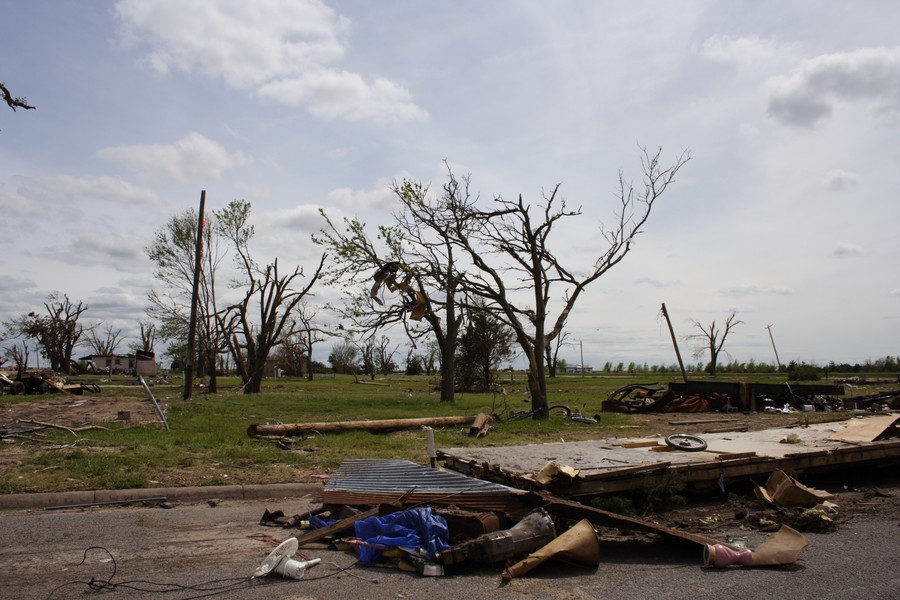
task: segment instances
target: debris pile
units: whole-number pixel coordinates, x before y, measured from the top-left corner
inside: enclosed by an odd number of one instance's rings
[[[609,512],[544,493],[529,492],[404,460],[345,460],[322,489],[320,508],[288,518],[280,511],[264,513],[261,524],[302,529],[294,538],[298,549],[326,541],[334,549],[353,552],[360,566],[396,568],[426,576],[438,576],[475,566],[496,568],[504,581],[521,577],[547,562],[562,561],[596,571],[601,561],[601,532],[631,530],[693,544],[699,560],[705,554],[707,566],[725,567],[732,556],[741,556],[741,548],[703,535],[666,527],[656,523]],[[793,563],[806,543],[804,536],[786,526],[753,553],[753,559],[735,559],[735,564],[754,566]]]

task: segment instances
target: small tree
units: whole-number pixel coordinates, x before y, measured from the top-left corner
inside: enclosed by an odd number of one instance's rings
[[[97,326],[88,329],[86,339],[87,344],[95,355],[106,356],[113,356],[122,341],[121,334],[121,329],[113,329],[111,325],[107,324],[105,330],[102,334],[97,334]]]
[[[510,360],[513,356],[512,346],[514,337],[512,329],[481,306],[471,311],[466,330],[460,339],[459,350],[457,358],[457,387],[460,391],[473,392],[484,392],[493,388],[495,381],[495,374],[502,362]]]
[[[328,359],[328,361],[335,373],[344,374],[350,374],[356,372],[359,358],[359,349],[353,344],[347,341],[334,345]]]
[[[726,339],[733,328],[743,322],[735,319],[736,315],[734,312],[726,318],[724,330],[716,324],[715,319],[706,326],[696,320],[691,321],[692,326],[700,331],[699,333],[686,336],[686,340],[695,342],[697,346],[693,353],[693,358],[698,358],[707,352],[709,353],[708,373],[712,376],[716,376],[719,353],[723,350]]]
[[[555,339],[548,341],[545,348],[546,362],[548,370],[548,378],[556,378],[558,368],[564,368],[568,365],[565,360],[559,358],[559,354],[562,347],[572,345],[568,340],[570,332],[563,328]],[[583,373],[584,365],[581,365]]]
[[[21,372],[27,368],[30,353],[29,349],[25,343],[21,343],[21,347],[18,343],[5,348],[6,356],[0,359],[0,365],[5,363],[7,357],[12,358],[16,366],[16,371]]]
[[[44,357],[50,361],[51,370],[69,374],[73,351],[79,343],[85,328],[78,320],[89,307],[82,302],[74,303],[65,294],[60,298],[58,292],[52,292],[44,304],[46,315],[31,312],[3,324],[8,337],[25,337],[35,341]]]

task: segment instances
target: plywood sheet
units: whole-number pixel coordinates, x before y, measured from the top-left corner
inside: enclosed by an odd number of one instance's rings
[[[830,440],[847,442],[852,443],[861,443],[874,441],[896,422],[900,419],[900,415],[894,414],[889,415],[866,417],[847,421],[845,428],[828,438]]]

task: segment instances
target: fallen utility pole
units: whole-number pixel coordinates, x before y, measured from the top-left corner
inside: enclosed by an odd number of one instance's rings
[[[284,424],[251,424],[248,428],[247,432],[250,437],[273,435],[302,435],[316,433],[338,433],[348,431],[365,430],[373,432],[384,432],[420,428],[424,426],[435,427],[471,425],[475,422],[478,415],[468,416],[442,417],[361,421],[323,422]]]
[[[673,343],[677,359],[684,381],[688,383],[688,379],[677,342],[673,327],[666,309],[665,303],[662,303],[661,308],[661,314],[665,317]]]

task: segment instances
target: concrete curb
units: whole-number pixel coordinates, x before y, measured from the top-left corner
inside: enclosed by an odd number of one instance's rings
[[[63,507],[73,505],[87,505],[113,503],[139,500],[145,498],[165,498],[169,501],[203,501],[213,499],[231,499],[242,500],[269,499],[317,495],[322,491],[322,483],[289,483],[287,484],[209,486],[198,486],[175,488],[149,488],[122,490],[103,490],[50,493],[14,494],[0,495],[0,510],[8,510]]]

